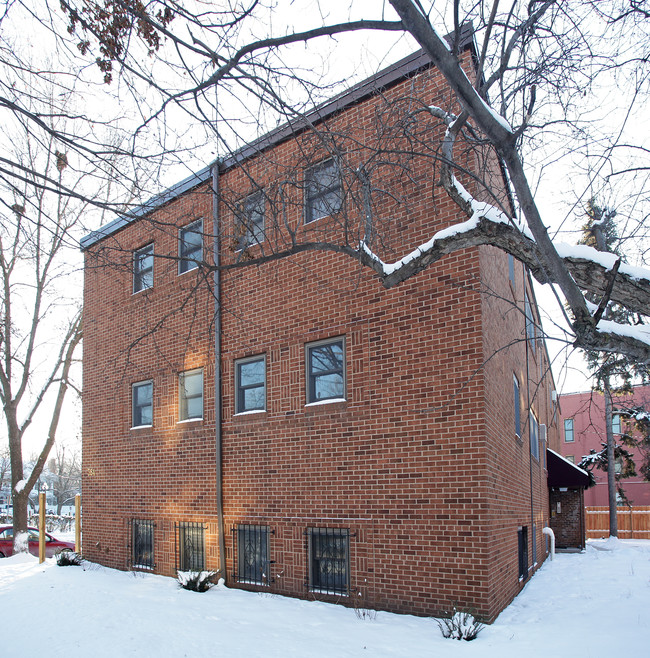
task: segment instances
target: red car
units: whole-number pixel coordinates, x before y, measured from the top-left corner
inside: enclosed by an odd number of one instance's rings
[[[61,551],[74,551],[74,543],[70,542],[57,540],[53,536],[46,532],[45,534],[46,546],[46,557],[51,557]],[[13,554],[13,526],[0,526],[0,558],[8,557]],[[33,555],[38,556],[39,552],[39,532],[38,528],[28,527],[29,539],[29,552]]]

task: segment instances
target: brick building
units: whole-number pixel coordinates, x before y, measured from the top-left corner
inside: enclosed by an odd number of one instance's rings
[[[561,426],[562,430],[561,453],[567,460],[577,463],[592,451],[598,452],[607,444],[605,417],[605,406],[603,394],[595,391],[589,391],[561,395]],[[625,410],[637,406],[650,410],[650,386],[635,386],[631,394],[617,395],[613,396],[613,429],[615,442],[620,445],[620,435],[625,432],[635,436],[634,431],[626,420]],[[650,482],[644,480],[638,469],[645,457],[638,448],[624,446],[632,455],[637,467],[637,476],[621,479],[619,483],[631,505],[638,506],[650,506]],[[596,484],[584,491],[584,501],[586,506],[608,506],[607,473],[599,469],[592,469]]]
[[[82,241],[85,257],[83,471],[84,555],[108,566],[174,575],[176,568],[218,569],[230,586],[416,614],[437,614],[457,605],[491,621],[516,594],[547,552],[541,529],[549,523],[546,442],[558,447],[555,395],[546,350],[536,330],[537,313],[530,283],[522,265],[492,247],[474,247],[452,254],[394,288],[385,290],[374,274],[348,255],[363,233],[385,261],[396,260],[439,230],[463,219],[454,204],[436,184],[443,127],[425,111],[429,104],[452,107],[444,80],[419,52],[314,110],[310,116],[280,128],[168,190],[128,218],[120,219]],[[479,195],[484,180],[505,205],[509,201],[493,155],[466,149],[467,187]],[[306,249],[283,259],[274,258],[294,244],[328,243],[337,249]],[[269,258],[246,267],[247,259]]]

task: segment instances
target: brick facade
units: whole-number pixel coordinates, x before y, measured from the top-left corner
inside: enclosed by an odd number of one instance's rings
[[[199,183],[167,198],[147,217],[114,225],[86,244],[84,331],[84,553],[88,558],[116,568],[133,568],[133,519],[154,520],[154,571],[172,576],[179,563],[178,522],[204,523],[206,569],[219,569],[223,558],[227,585],[421,615],[441,613],[456,605],[491,621],[519,590],[517,530],[528,527],[528,562],[532,571],[546,556],[541,530],[550,521],[544,444],[540,442],[539,458],[530,455],[529,407],[554,446],[558,439],[548,357],[541,340],[525,341],[524,291],[535,302],[522,266],[515,262],[511,279],[508,257],[492,247],[471,248],[447,256],[418,275],[389,290],[344,251],[358,245],[371,197],[373,249],[386,261],[396,260],[444,227],[463,219],[437,182],[441,127],[423,111],[429,102],[448,107],[449,98],[439,73],[410,59],[380,88],[344,100],[312,130],[291,131],[221,163],[214,181],[205,171]],[[343,181],[344,201],[340,212],[304,225],[305,170],[336,153]],[[307,348],[334,338],[344,351],[345,391],[339,400],[309,404]],[[214,237],[219,235],[221,271],[217,288],[207,267],[178,274],[178,228],[202,217],[205,258],[211,262]],[[345,535],[345,584],[335,594],[315,585],[313,528],[327,537]],[[236,414],[236,369],[242,359],[264,356],[266,398],[263,410]],[[263,243],[239,251],[238,202],[263,188],[267,214]],[[239,528],[265,529],[269,562],[259,584],[243,578]],[[204,372],[202,418],[179,422],[178,374],[199,368]],[[131,429],[133,383],[153,381],[152,426]],[[154,243],[153,287],[133,294],[133,251]],[[292,242],[327,241],[342,247],[337,251],[312,250],[249,267],[235,266],[249,258],[280,253]],[[520,385],[521,437],[515,435],[513,375]],[[487,155],[480,167],[493,186],[498,169]],[[467,148],[466,166],[471,172],[479,168],[479,159]],[[220,476],[224,518],[217,513]],[[373,184],[364,187],[362,167]]]

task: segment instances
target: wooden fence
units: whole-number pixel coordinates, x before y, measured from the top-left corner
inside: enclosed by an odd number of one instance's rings
[[[618,506],[617,513],[618,535],[619,539],[650,539],[650,506]],[[586,539],[605,538],[609,536],[609,508],[605,506],[586,506]]]

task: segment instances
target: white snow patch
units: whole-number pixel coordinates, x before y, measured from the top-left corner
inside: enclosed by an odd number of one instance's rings
[[[584,245],[570,245],[566,243],[554,243],[555,248],[560,257],[565,258],[573,258],[591,261],[600,265],[607,270],[611,270],[620,256],[609,252],[602,252],[590,246]],[[619,268],[619,272],[633,279],[641,281],[644,280],[650,281],[650,270],[646,268],[638,267],[622,263]]]
[[[622,324],[607,320],[602,320],[597,324],[597,329],[600,331],[614,334],[620,336],[630,337],[650,345],[650,326],[646,325],[632,325]]]
[[[550,656],[647,656],[647,630],[650,625],[648,586],[650,579],[650,540],[589,541],[585,553],[556,555],[554,562],[546,562],[507,609],[471,643],[443,639],[433,619],[379,612],[374,620],[359,620],[352,609],[331,604],[264,595],[218,586],[202,594],[179,588],[176,579],[151,574],[127,573],[88,564],[84,567],[57,567],[53,558],[40,565],[34,556],[20,555],[0,560],[0,615],[3,627],[3,653],[11,657],[25,654],[25,635],[8,631],[28,627],[29,646],[45,646],[50,656],[71,658],[155,655],[159,658],[212,655],[216,646],[223,655],[275,658],[321,658],[363,656],[370,658],[427,657],[464,658],[470,654],[484,658],[546,658]],[[50,611],[51,623],[32,623],[36,601],[39,609]],[[396,583],[395,596],[402,595]]]
[[[15,487],[14,488],[15,493],[19,494],[23,491],[27,483],[27,479],[22,479],[18,482],[17,482]]]

